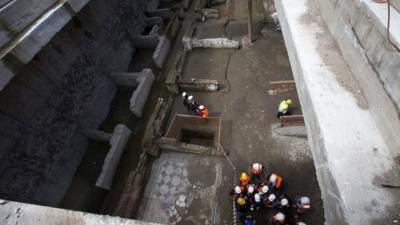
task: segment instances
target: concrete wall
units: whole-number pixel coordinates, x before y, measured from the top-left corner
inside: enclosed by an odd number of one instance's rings
[[[397,185],[400,179],[399,166],[394,158],[395,154],[393,147],[398,140],[390,140],[382,128],[382,123],[376,113],[378,103],[372,98],[364,92],[374,90],[376,98],[388,96],[382,85],[376,77],[364,77],[367,81],[358,80],[364,74],[358,74],[353,64],[362,63],[358,61],[352,61],[346,56],[347,52],[353,52],[357,49],[357,45],[348,45],[346,50],[341,48],[341,39],[330,33],[323,12],[314,7],[312,0],[279,0],[275,1],[295,81],[305,120],[310,146],[312,152],[323,201],[326,224],[336,225],[357,224],[371,225],[380,224],[390,224],[398,217],[397,206],[400,198],[400,194],[397,190],[383,187],[382,184]],[[394,108],[392,101],[382,98],[381,103],[381,109]],[[337,25],[338,32],[342,29],[341,38],[345,38],[347,34],[346,24]],[[327,12],[329,19],[340,21],[339,12]],[[344,5],[351,1],[335,1],[334,6]],[[329,1],[320,0],[318,4]],[[364,88],[365,84],[371,85]]]
[[[59,209],[28,204],[0,200],[0,219],[3,225],[13,225],[17,224],[22,225],[61,225],[59,224],[66,225],[162,225],[160,224],[152,223],[141,221],[119,218],[121,217],[114,217],[73,211],[69,210]]]
[[[1,79],[8,79],[11,72],[16,75],[0,93],[0,170],[0,198],[50,205],[56,205],[60,201],[69,185],[86,149],[88,140],[82,133],[83,128],[96,129],[108,114],[111,102],[117,90],[117,86],[107,76],[112,72],[125,72],[129,66],[133,49],[129,36],[143,32],[145,0],[136,1],[124,0],[117,1],[99,0],[92,0],[26,65],[21,64],[12,54],[7,54],[0,66],[5,73]]]
[[[335,41],[340,49],[343,56],[348,63],[349,67],[359,83],[362,92],[368,101],[368,108],[372,113],[394,157],[400,154],[400,122],[399,118],[400,94],[400,55],[388,42],[386,38],[386,26],[387,12],[386,4],[375,4],[370,1],[358,0],[341,1],[337,0],[313,0]],[[400,25],[400,15],[396,10],[392,9],[392,28]],[[392,34],[392,39],[396,44],[400,43],[400,31],[395,28]]]

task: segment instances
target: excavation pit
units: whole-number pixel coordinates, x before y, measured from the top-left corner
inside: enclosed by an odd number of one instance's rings
[[[192,129],[188,128],[183,128],[181,131],[180,143],[181,142],[189,144],[199,145],[209,147],[215,147],[215,132],[211,130],[207,130],[199,128]]]
[[[220,142],[221,126],[221,117],[210,117],[206,119],[196,116],[176,114],[167,131],[165,137],[174,139],[179,142],[193,145],[197,145],[207,147],[213,147],[217,148]]]

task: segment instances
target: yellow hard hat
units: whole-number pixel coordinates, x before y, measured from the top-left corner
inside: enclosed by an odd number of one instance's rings
[[[292,104],[292,100],[291,99],[287,99],[286,102],[288,104]]]
[[[248,177],[247,173],[243,172],[242,171],[240,178],[241,179],[243,179],[244,180],[248,178]]]
[[[240,205],[244,205],[246,203],[244,198],[240,197],[237,199],[237,203]]]

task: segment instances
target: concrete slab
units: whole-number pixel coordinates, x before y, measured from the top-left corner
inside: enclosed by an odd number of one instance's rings
[[[394,175],[397,167],[381,133],[351,71],[342,56],[327,28],[309,0],[291,1],[276,1],[279,17],[300,99],[303,109],[308,135],[323,199],[326,219],[326,224],[387,224],[392,223],[391,219],[394,214],[395,206],[400,198],[398,194],[381,186],[384,182],[395,182],[399,179]]]

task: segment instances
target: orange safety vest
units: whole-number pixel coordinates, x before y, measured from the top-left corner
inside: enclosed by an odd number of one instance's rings
[[[209,112],[207,108],[203,108],[205,109],[201,110],[201,116],[204,118],[208,118]]]
[[[282,187],[283,179],[282,177],[273,173],[269,176],[271,177],[272,175],[276,175],[277,177],[276,184],[276,188],[279,189]]]

